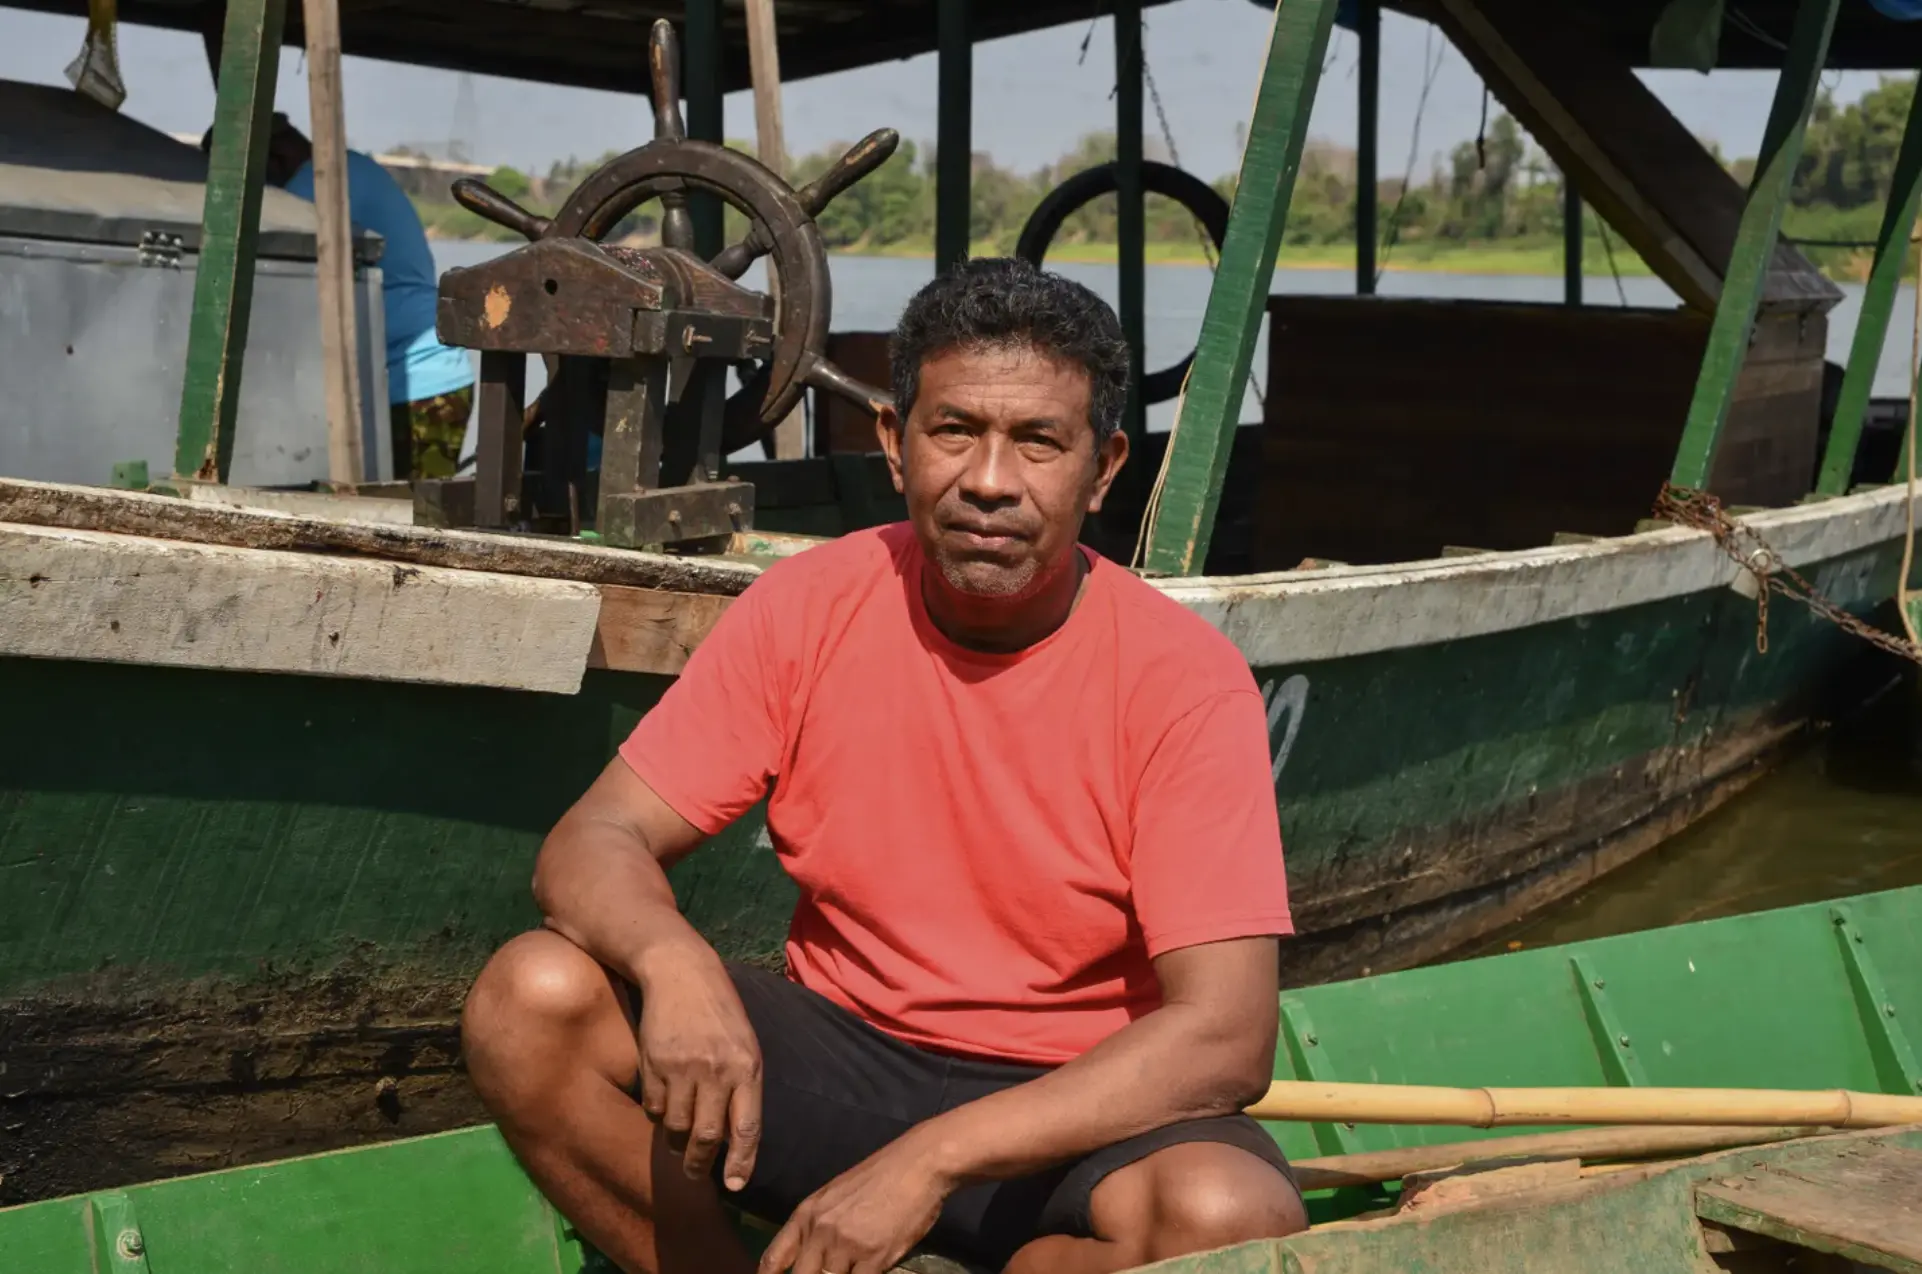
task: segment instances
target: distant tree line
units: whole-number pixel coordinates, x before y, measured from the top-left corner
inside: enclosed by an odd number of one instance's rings
[[[1397,250],[1426,253],[1479,245],[1554,245],[1562,235],[1561,175],[1509,115],[1492,116],[1480,137],[1458,144],[1418,184],[1390,178],[1379,183],[1377,232],[1390,259]],[[1812,116],[1784,230],[1794,237],[1854,242],[1874,239],[1916,82],[1887,78],[1857,102],[1841,107],[1824,91]],[[932,242],[935,212],[934,151],[905,140],[887,164],[835,200],[818,220],[829,249],[851,252],[925,251]],[[1053,163],[1023,173],[974,155],[971,235],[979,250],[1011,251],[1029,214],[1049,191],[1076,172],[1114,159],[1113,133],[1090,133]],[[1285,242],[1297,248],[1345,249],[1356,241],[1356,164],[1352,150],[1311,141],[1304,155],[1289,215]],[[539,211],[552,211],[585,174],[613,155],[559,162],[539,177],[503,167],[492,176],[494,187]],[[1199,252],[1197,224],[1173,202],[1150,196],[1146,214],[1148,242],[1177,252]],[[1068,220],[1055,240],[1058,246],[1112,245],[1116,236],[1116,207],[1110,197],[1085,207]],[[495,230],[449,202],[423,202],[422,213],[440,234],[479,235]],[[845,149],[838,144],[791,161],[790,178],[798,186],[823,172]],[[1865,248],[1809,248],[1824,266],[1848,274],[1865,268]],[[649,237],[657,230],[651,207],[631,216],[619,231]],[[1722,161],[1744,183],[1753,174],[1753,159]],[[1213,182],[1223,194],[1232,196],[1233,174]],[[1602,234],[1591,214],[1587,237]],[[742,230],[738,214],[730,213],[734,235]]]

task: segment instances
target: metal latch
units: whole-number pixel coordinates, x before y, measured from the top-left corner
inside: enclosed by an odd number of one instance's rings
[[[148,229],[143,232],[139,241],[139,264],[144,267],[169,268],[179,268],[184,244],[183,235]]]

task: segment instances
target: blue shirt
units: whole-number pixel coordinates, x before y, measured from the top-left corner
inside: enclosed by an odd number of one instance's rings
[[[473,385],[475,377],[469,352],[440,344],[435,332],[438,274],[422,224],[408,197],[391,175],[369,156],[349,150],[347,156],[350,220],[355,227],[379,233],[386,242],[381,260],[390,404],[418,401]],[[285,187],[288,193],[312,201],[314,181],[312,164],[303,164]]]

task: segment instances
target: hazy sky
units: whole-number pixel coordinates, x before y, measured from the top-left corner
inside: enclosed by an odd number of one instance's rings
[[[349,57],[344,72],[349,143],[370,152],[406,142],[444,144],[461,128],[479,161],[543,169],[556,158],[632,147],[650,135],[643,98],[474,76],[475,115],[465,127],[455,122],[458,74]],[[983,44],[976,52],[975,145],[1008,166],[1035,168],[1067,150],[1081,133],[1112,126],[1113,24],[1104,18]],[[1183,164],[1209,179],[1235,167],[1238,127],[1248,118],[1271,14],[1243,0],[1181,0],[1148,11],[1145,49]],[[1431,57],[1441,58],[1421,117],[1415,169],[1424,176],[1437,156],[1476,131],[1483,97],[1479,78],[1432,27],[1392,14],[1384,16],[1380,171],[1398,176],[1407,166],[1425,71]],[[930,55],[795,83],[783,94],[789,150],[799,154],[888,125],[917,140],[934,137],[936,66]],[[124,112],[168,131],[199,133],[211,119],[212,87],[199,37],[123,24],[119,58],[130,94]],[[1656,72],[1646,78],[1692,131],[1715,138],[1729,155],[1751,155],[1759,143],[1775,76],[1760,72]],[[85,31],[81,19],[0,9],[0,77],[58,84]],[[1337,28],[1313,120],[1313,136],[1351,145],[1355,134],[1355,36]],[[304,126],[309,111],[299,52],[285,51],[278,83],[279,107]],[[727,134],[752,138],[752,107],[746,92],[727,100]],[[1829,81],[1841,99],[1851,100],[1875,82],[1874,75],[1834,73]],[[1146,121],[1151,139],[1159,134],[1151,104]]]

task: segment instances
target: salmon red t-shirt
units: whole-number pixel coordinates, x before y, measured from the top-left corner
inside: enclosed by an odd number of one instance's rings
[[[1173,949],[1235,938],[1292,933],[1263,702],[1239,651],[1212,627],[1117,565],[1095,557],[1076,608],[1056,632],[1021,652],[988,655],[955,645],[931,624],[920,588],[926,559],[909,525],[852,534],[773,565],[730,606],[678,679],[620,749],[625,762],[670,806],[705,834],[717,832],[771,792],[766,814],[772,845],[800,893],[786,948],[790,976],[900,1040],[945,1052],[1046,1065],[1067,1062],[1161,1002],[1151,959]]]

